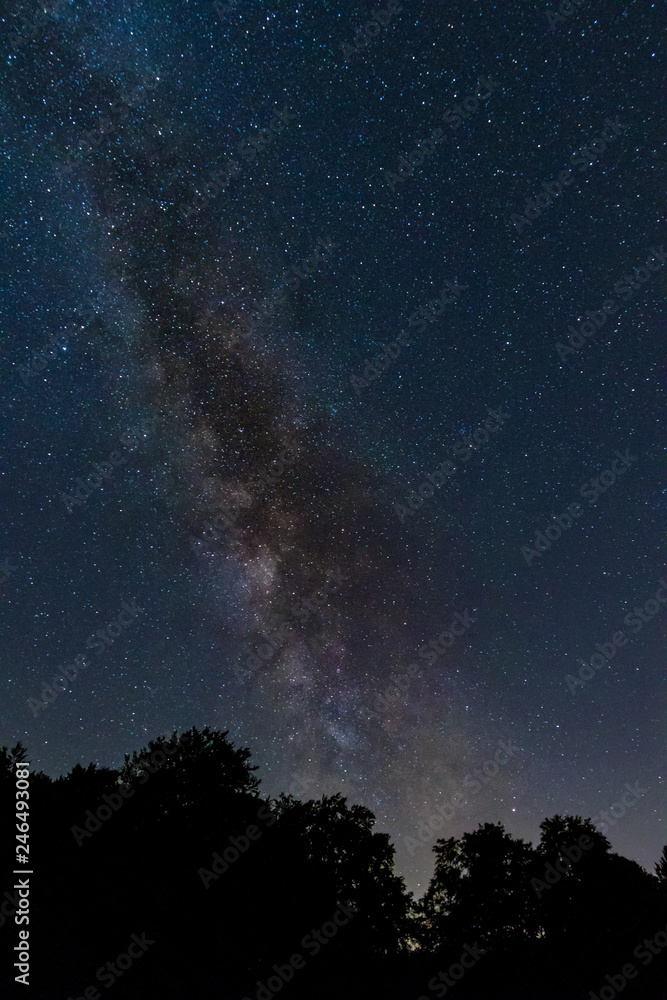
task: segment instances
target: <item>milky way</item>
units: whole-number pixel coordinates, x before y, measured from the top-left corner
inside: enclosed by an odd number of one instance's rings
[[[655,393],[666,269],[660,261],[655,9],[640,1],[626,11],[583,4],[554,24],[542,9],[505,11],[493,4],[377,3],[344,11],[338,3],[142,3],[63,4],[30,33],[11,12],[4,21],[7,220],[0,248],[7,279],[5,393],[8,422],[4,599],[8,619],[2,741],[25,740],[35,766],[55,775],[91,759],[110,766],[160,732],[209,723],[251,748],[266,792],[342,793],[369,806],[396,843],[398,869],[419,893],[426,887],[433,841],[500,819],[514,835],[535,840],[540,820],[559,811],[594,816],[638,779],[650,792],[609,834],[615,849],[650,867],[660,852],[657,674],[662,610],[584,686],[567,682],[659,587],[658,401]],[[27,703],[131,597],[147,609],[54,703],[33,715]],[[637,460],[591,500],[579,491],[629,449]],[[89,494],[81,486],[97,462],[111,470]],[[557,533],[553,521],[578,501],[582,511]],[[427,825],[459,793],[440,829]]]

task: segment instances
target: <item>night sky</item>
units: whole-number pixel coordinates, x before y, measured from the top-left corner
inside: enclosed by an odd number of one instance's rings
[[[80,762],[112,766],[159,734],[209,724],[251,749],[264,793],[342,794],[369,807],[397,846],[397,870],[419,896],[429,883],[434,840],[500,820],[513,835],[536,841],[540,820],[557,812],[596,817],[637,787],[634,803],[597,822],[616,850],[652,870],[665,840],[662,662],[664,623],[660,468],[662,402],[658,391],[667,253],[661,241],[660,20],[656,3],[580,2],[551,25],[546,4],[388,0],[363,7],[341,2],[63,2],[55,9],[29,1],[4,16],[2,297],[4,422],[0,745],[24,741],[32,766],[56,777]],[[447,817],[436,830],[422,827],[442,803]],[[63,691],[45,688],[67,668]]]

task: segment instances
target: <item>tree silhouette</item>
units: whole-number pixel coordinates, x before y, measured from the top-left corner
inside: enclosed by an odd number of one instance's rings
[[[431,948],[460,941],[478,940],[485,949],[495,950],[536,933],[535,903],[529,886],[533,854],[531,846],[508,835],[501,824],[485,823],[472,833],[466,833],[460,838],[439,839],[434,847],[436,859],[434,874],[424,899],[422,908],[426,941]]]
[[[227,739],[228,731],[221,732],[205,727],[201,732],[194,728],[179,735],[175,730],[169,741],[164,736],[148,742],[148,746],[125,757],[125,763],[118,772],[121,780],[131,783],[144,782],[158,772],[169,777],[166,783],[176,792],[178,805],[184,807],[198,803],[204,794],[214,797],[218,794],[257,794],[260,782],[253,774],[259,768],[249,764],[250,752],[247,748],[237,748]]]
[[[349,902],[359,910],[361,915],[356,922],[356,937],[363,947],[380,954],[388,954],[406,946],[408,930],[406,914],[411,896],[406,892],[403,879],[393,873],[395,850],[387,834],[373,832],[375,818],[370,810],[360,805],[347,806],[347,799],[339,793],[332,796],[303,802],[291,796],[280,796],[277,803],[280,828],[296,844],[304,866],[309,870],[309,877],[317,882],[330,901],[329,906],[334,905],[336,900]]]
[[[540,825],[541,838],[538,850],[545,858],[549,859],[562,855],[562,848],[574,845],[582,835],[588,837],[592,842],[591,847],[587,849],[588,856],[599,856],[608,853],[611,849],[611,844],[607,838],[599,832],[589,819],[583,819],[579,816],[563,815],[555,815],[542,821]]]
[[[659,861],[655,864],[655,870],[658,878],[662,884],[663,888],[667,889],[667,844],[663,848]]]
[[[389,1000],[443,995],[440,974],[457,965],[465,947],[480,950],[474,967],[457,986],[457,999],[570,1000],[595,990],[640,941],[651,940],[667,919],[667,848],[651,876],[636,863],[611,852],[609,841],[579,815],[545,818],[537,847],[510,836],[501,824],[486,823],[459,838],[439,839],[434,848],[435,870],[424,898],[416,903],[394,870],[394,849],[387,834],[376,831],[372,811],[337,794],[304,801],[281,793],[276,801],[262,798],[248,748],[235,748],[224,731],[194,728],[166,739],[161,736],[127,755],[119,769],[79,764],[54,781],[42,772],[30,774],[30,847],[39,867],[39,888],[31,899],[30,932],[41,953],[30,980],[37,998],[80,997],[89,986],[102,986],[96,974],[126,951],[132,934],[145,934],[151,947],[114,985],[114,996],[135,1000],[151,996],[172,1000],[192,995],[201,1000],[271,1000],[280,991],[281,1000],[361,1000],[376,995]],[[4,789],[3,844],[14,839],[15,762],[28,757],[24,746],[0,747],[0,788]],[[18,901],[8,888],[0,916],[0,958],[10,970],[15,935],[9,932]],[[661,959],[657,956],[633,993],[629,986],[623,1000],[662,1000]],[[289,961],[302,956],[299,971]],[[13,983],[1,995],[14,996]]]
[[[24,762],[27,758],[27,750],[19,740],[11,750],[6,746],[0,747],[0,790],[4,791],[9,789],[13,790],[15,782],[15,772],[14,767],[17,762]]]

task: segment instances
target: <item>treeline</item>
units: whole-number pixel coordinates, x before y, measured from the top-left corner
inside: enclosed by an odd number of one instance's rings
[[[619,993],[638,1000],[665,1000],[667,943],[667,848],[654,874],[612,852],[610,843],[588,820],[569,815],[544,819],[536,847],[510,836],[500,824],[485,824],[469,834],[436,842],[434,874],[423,900],[415,901],[394,869],[394,849],[387,834],[374,832],[374,814],[339,795],[306,802],[283,794],[277,800],[261,797],[249,750],[234,747],[223,731],[192,729],[167,741],[161,737],[127,758],[120,770],[76,765],[68,775],[54,780],[43,773],[31,773],[29,785],[30,911],[30,987],[15,982],[18,898],[14,889],[16,862],[16,762],[29,759],[22,745],[0,748],[2,876],[0,887],[0,995],[46,1000],[111,997],[213,1000],[328,1000],[350,998],[406,1000],[511,998],[515,1000],[610,1000]]]

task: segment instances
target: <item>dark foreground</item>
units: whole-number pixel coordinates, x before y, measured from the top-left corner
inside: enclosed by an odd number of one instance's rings
[[[587,821],[573,816],[544,820],[541,841],[535,848],[506,834],[501,825],[488,824],[461,838],[437,841],[434,876],[423,900],[416,904],[393,869],[393,848],[386,834],[373,833],[373,814],[336,796],[306,803],[288,796],[275,801],[261,798],[247,750],[235,749],[221,732],[192,730],[134,754],[119,771],[77,766],[63,779],[30,773],[28,798],[30,863],[17,863],[16,761],[29,759],[22,747],[0,749],[2,876],[0,916],[0,996],[40,1000],[150,998],[208,1000],[345,1000],[349,998],[487,1000],[614,1000],[663,1000],[667,995],[667,862],[664,854],[655,876],[610,850],[609,842]],[[29,986],[15,981],[20,929],[29,954]],[[29,884],[29,895],[12,887]]]

